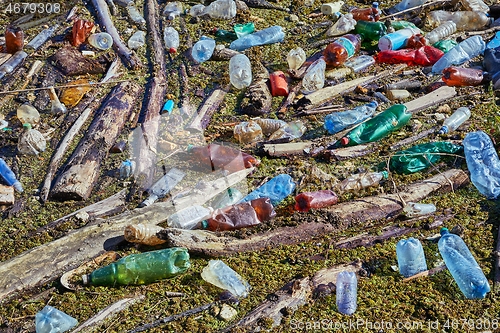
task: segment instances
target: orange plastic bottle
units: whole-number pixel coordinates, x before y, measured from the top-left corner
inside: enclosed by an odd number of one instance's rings
[[[311,209],[315,209],[327,207],[336,204],[338,201],[338,197],[333,191],[329,190],[319,190],[321,191],[309,192],[305,192],[298,194],[295,198],[296,203],[295,206],[295,210],[303,212],[307,212]]]
[[[257,166],[261,162],[251,155],[229,147],[216,144],[210,144],[206,146],[193,147],[188,150],[192,155],[193,159],[203,168],[207,168],[213,171],[220,169],[226,170],[230,172],[234,172]]]
[[[377,2],[374,2],[372,7],[368,8],[357,8],[350,11],[350,12],[353,16],[354,20],[359,21],[377,21],[380,19],[380,15],[381,11],[378,7],[379,6]]]
[[[81,19],[77,19],[76,21],[75,19],[72,29],[72,33],[71,44],[76,47],[80,46],[81,44],[85,42],[88,37],[91,33],[93,26],[94,28],[94,23]]]
[[[448,86],[477,86],[483,84],[485,80],[484,73],[482,70],[478,69],[467,68],[455,67],[452,66],[444,69],[442,73],[442,79],[446,84]]]
[[[328,67],[337,67],[343,64],[348,58],[352,57],[355,53],[359,51],[361,44],[361,39],[359,35],[347,34],[342,37],[338,38],[327,46],[323,53],[324,59]]]
[[[10,54],[13,54],[17,52],[22,50],[24,45],[24,37],[22,29],[9,25],[6,27],[5,36],[5,42],[6,52]]]

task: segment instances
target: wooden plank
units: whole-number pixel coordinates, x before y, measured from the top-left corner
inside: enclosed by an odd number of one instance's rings
[[[187,130],[196,131],[202,131],[206,129],[209,123],[212,116],[217,110],[222,102],[223,102],[224,98],[227,93],[224,89],[215,89],[204,102],[199,109],[197,114],[193,120],[186,128]]]
[[[415,114],[425,109],[438,104],[446,100],[455,96],[456,95],[456,91],[454,87],[443,86],[430,93],[425,95],[421,97],[408,102],[403,104],[408,108],[408,112]]]
[[[312,142],[305,141],[303,142],[297,142],[281,144],[264,144],[263,150],[271,156],[276,157],[282,156],[297,155],[303,155],[305,149],[312,147]]]

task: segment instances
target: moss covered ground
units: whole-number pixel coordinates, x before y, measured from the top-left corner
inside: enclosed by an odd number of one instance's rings
[[[310,276],[320,269],[361,259],[367,274],[358,279],[358,310],[351,318],[338,313],[333,294],[310,303],[287,316],[281,326],[271,329],[276,332],[308,331],[397,332],[498,332],[500,305],[495,291],[488,294],[484,300],[466,300],[448,271],[443,271],[432,276],[405,283],[394,268],[397,264],[395,250],[398,239],[391,239],[368,248],[362,247],[349,250],[335,249],[334,245],[339,239],[365,232],[378,234],[383,226],[405,224],[405,217],[396,220],[367,223],[337,234],[326,235],[306,243],[220,258],[246,279],[252,287],[250,295],[235,306],[240,319],[272,293],[294,278]],[[57,280],[24,292],[0,305],[0,332],[34,332],[34,315],[48,303],[83,322],[107,306],[125,297],[145,295],[144,299],[95,328],[95,332],[125,332],[137,326],[214,301],[220,293],[219,289],[203,281],[199,274],[210,258],[192,256],[190,270],[182,276],[148,285],[113,288],[87,286],[68,292]],[[15,117],[15,109],[30,97],[23,93],[1,107],[0,112],[9,122],[11,130],[0,133],[0,155],[11,165],[25,187],[24,193],[16,195],[16,208],[4,208],[0,225],[0,261],[5,261],[30,249],[62,236],[70,230],[83,226],[82,222],[72,218],[55,230],[28,237],[31,232],[62,216],[131,186],[130,181],[117,181],[118,169],[122,161],[129,157],[128,152],[108,155],[102,166],[99,181],[88,200],[40,203],[38,192],[52,154],[64,133],[60,128],[65,118],[52,116],[48,110],[40,110],[42,120],[38,128],[43,132],[55,127],[48,149],[37,157],[16,155],[16,144],[23,127]],[[433,115],[437,112],[448,114],[460,106],[470,106],[473,116],[460,130],[441,138],[459,140],[469,131],[485,130],[497,141],[500,137],[500,114],[490,87],[474,88],[457,88],[459,99],[452,99],[444,111],[432,108],[418,114],[410,124],[382,142],[377,152],[360,158],[338,162],[306,157],[274,158],[259,156],[262,163],[246,184],[251,191],[266,177],[288,172],[300,185],[296,191],[310,191],[330,188],[336,179],[344,179],[347,175],[366,170],[382,170],[391,153],[389,145],[413,134],[419,120],[422,130],[440,123]],[[251,8],[249,12],[240,13],[232,21],[184,18],[189,38],[194,42],[216,27],[230,30],[235,23],[255,22],[257,31],[277,23],[287,31],[284,43],[256,47],[245,51],[253,63],[260,61],[270,71],[287,69],[286,54],[293,47],[302,46],[309,57],[320,49],[308,48],[308,44],[322,39],[324,29],[305,29],[309,25],[325,21],[325,17],[309,15],[316,12],[322,2],[279,0],[277,5],[290,8],[290,12]],[[444,224],[449,228],[458,225],[464,227],[463,237],[492,285],[494,277],[494,250],[497,242],[499,206],[497,202],[486,200],[471,184],[453,193],[434,195],[424,200],[437,206],[436,215],[453,215]],[[226,62],[210,61],[199,66],[188,62],[189,90],[183,92],[177,68],[182,62],[188,36],[184,34],[177,54],[167,59],[168,90],[178,107],[186,94],[195,106],[217,86],[226,86],[229,82]],[[244,92],[231,88],[200,141],[229,143],[251,153],[256,151],[253,145],[241,146],[232,136],[233,123],[250,119],[237,111]],[[228,326],[209,311],[155,328],[149,332],[213,332]],[[234,233],[238,237],[287,225],[298,225],[304,220],[325,220],[320,210],[303,215],[293,212],[293,198],[289,197],[277,209],[279,216],[272,222],[251,230]],[[466,170],[465,159],[461,156],[443,159],[431,169],[412,175],[392,175],[397,189],[453,167]],[[413,225],[418,230],[406,235],[422,239],[429,269],[442,263],[436,243],[425,239],[436,234],[437,230],[425,230],[423,224],[434,221],[432,216]],[[324,114],[302,118],[308,129],[303,138],[328,142],[327,132],[322,128]],[[137,28],[127,20],[124,8],[118,6],[119,13],[114,23],[126,41]],[[36,59],[44,61],[62,45],[63,41],[55,41],[27,59],[26,68]],[[94,21],[92,2],[65,2],[64,9],[68,11],[73,3],[79,7],[79,17]],[[125,70],[120,79],[131,79],[145,85],[149,77],[148,67],[134,71]],[[343,195],[340,200],[347,201],[355,197],[395,191],[392,183],[384,182],[380,187],[355,195]],[[428,84],[435,80],[420,73],[419,67],[409,76],[395,75],[382,83],[393,82],[406,78],[417,78]],[[124,243],[119,250],[121,256],[146,250]],[[358,101],[339,98],[332,102],[349,107],[362,104]],[[147,64],[151,54],[146,47],[137,51],[143,63]],[[346,1],[344,8],[369,6],[369,2]],[[333,176],[333,181],[327,182],[311,169],[318,169]],[[177,155],[163,162],[167,167],[182,162],[182,158]],[[135,208],[142,198],[136,193],[127,205],[129,209]],[[126,141],[134,123],[129,122],[119,138]],[[44,27],[36,26],[25,31],[29,40]],[[93,92],[97,97],[106,95],[110,87],[100,87]],[[0,13],[0,26],[4,27],[13,17]],[[187,296],[179,298],[166,296],[166,292],[183,292]],[[294,108],[283,115],[283,120],[294,120]],[[282,103],[282,97],[273,98],[273,112]],[[70,23],[62,23],[60,36],[70,29]],[[376,65],[367,71],[374,72],[391,67]],[[303,25],[290,21],[290,14],[296,14]],[[396,2],[391,1],[380,5],[387,8]],[[181,31],[178,18],[172,24]],[[180,146],[188,142],[187,138],[178,140]],[[194,2],[182,2],[188,9]],[[137,7],[142,8],[143,1],[136,1]],[[424,92],[417,92],[411,98],[421,96]],[[471,65],[481,64],[478,57]],[[98,76],[88,76],[92,80],[98,80]],[[338,82],[331,80],[326,83],[332,85]],[[272,112],[268,117],[277,118]],[[484,1],[491,5],[494,0]]]

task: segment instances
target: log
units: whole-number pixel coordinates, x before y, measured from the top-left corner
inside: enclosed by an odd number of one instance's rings
[[[186,128],[187,130],[194,131],[201,131],[205,130],[208,126],[212,116],[219,108],[225,97],[227,93],[227,89],[221,89],[219,88],[212,91],[211,93],[199,109],[197,114],[190,124]]]
[[[331,292],[335,291],[335,286],[338,274],[343,271],[355,272],[357,275],[362,270],[360,261],[347,264],[342,264],[320,270],[313,276],[292,280],[280,289],[272,294],[263,302],[255,308],[239,321],[221,331],[222,333],[229,332],[234,328],[244,328],[244,332],[254,332],[261,331],[269,328],[260,326],[265,322],[271,319],[272,323],[271,328],[274,328],[280,325],[282,320],[285,315],[289,316],[301,306],[305,305],[312,302],[314,297],[323,286],[327,286]]]
[[[86,134],[78,145],[69,161],[57,180],[51,193],[51,197],[55,199],[66,200],[76,199],[77,200],[84,200],[88,198],[98,178],[102,160],[106,157],[110,148],[120,133],[139,96],[141,90],[140,86],[133,82],[122,82],[112,89],[98,111]]]
[[[53,65],[59,69],[64,75],[71,76],[93,74],[102,74],[106,72],[106,68],[107,64],[101,64],[97,59],[93,59],[85,57],[78,50],[78,49],[72,46],[67,46],[58,50],[50,59]]]

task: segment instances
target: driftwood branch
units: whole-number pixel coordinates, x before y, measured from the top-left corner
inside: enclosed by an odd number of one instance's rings
[[[196,131],[201,131],[205,130],[208,126],[212,116],[219,108],[225,97],[227,93],[227,90],[218,88],[218,89],[213,90],[209,96],[201,106],[198,111],[198,114],[194,118],[190,124],[185,129]]]
[[[426,271],[422,272],[419,273],[404,279],[403,278],[403,282],[407,282],[420,277],[423,277],[432,275],[444,270],[447,269],[446,265],[443,264],[443,265],[436,267]]]
[[[397,150],[403,147],[413,143],[423,138],[425,138],[436,132],[439,128],[436,126],[421,132],[415,135],[408,138],[402,140],[390,146],[391,151],[392,150]]]
[[[497,243],[494,253],[493,251],[494,261],[494,265],[495,269],[494,274],[494,288],[495,290],[499,287],[500,283],[500,230],[499,228],[497,239]]]

